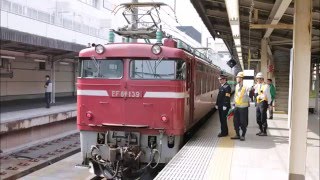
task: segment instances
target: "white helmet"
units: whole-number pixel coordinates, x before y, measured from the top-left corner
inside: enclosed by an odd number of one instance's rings
[[[244,78],[244,72],[239,72],[236,77]]]
[[[256,78],[264,78],[262,72],[258,72],[260,73],[257,73]]]

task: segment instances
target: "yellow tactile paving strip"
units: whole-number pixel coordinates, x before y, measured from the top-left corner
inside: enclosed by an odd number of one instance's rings
[[[204,178],[206,180],[229,180],[230,178],[230,173],[232,161],[233,152],[234,148],[234,141],[229,138],[235,135],[235,133],[233,125],[233,118],[229,120],[228,121],[229,136],[225,137],[219,139],[218,144],[217,144],[212,158],[211,159],[205,175]]]

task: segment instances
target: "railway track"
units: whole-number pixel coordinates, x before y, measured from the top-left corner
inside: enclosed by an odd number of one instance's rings
[[[0,154],[0,165],[1,163],[0,172],[0,179],[3,180],[17,179],[18,178],[24,176],[33,172],[56,162],[80,151],[80,146],[79,133],[75,133],[64,137],[33,146],[26,148],[14,153],[4,154]]]

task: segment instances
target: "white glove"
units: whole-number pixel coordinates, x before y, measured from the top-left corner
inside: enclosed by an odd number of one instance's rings
[[[218,109],[218,106],[216,105],[215,104],[215,108]]]
[[[223,106],[223,110],[226,110],[228,108],[225,106]]]

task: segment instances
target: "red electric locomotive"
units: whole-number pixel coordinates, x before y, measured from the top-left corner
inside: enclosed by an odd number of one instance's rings
[[[197,49],[193,49],[178,39],[166,39],[163,44],[123,43],[113,43],[105,45],[100,45],[82,50],[79,55],[80,63],[80,76],[77,82],[77,100],[78,104],[77,125],[80,131],[82,156],[85,164],[90,164],[95,174],[111,178],[121,174],[121,176],[130,176],[141,173],[147,167],[153,167],[160,163],[167,163],[179,150],[183,141],[184,134],[189,130],[203,117],[212,110],[215,104],[219,84],[217,78],[220,73],[220,69],[209,62]],[[142,168],[138,165],[145,163]]]

